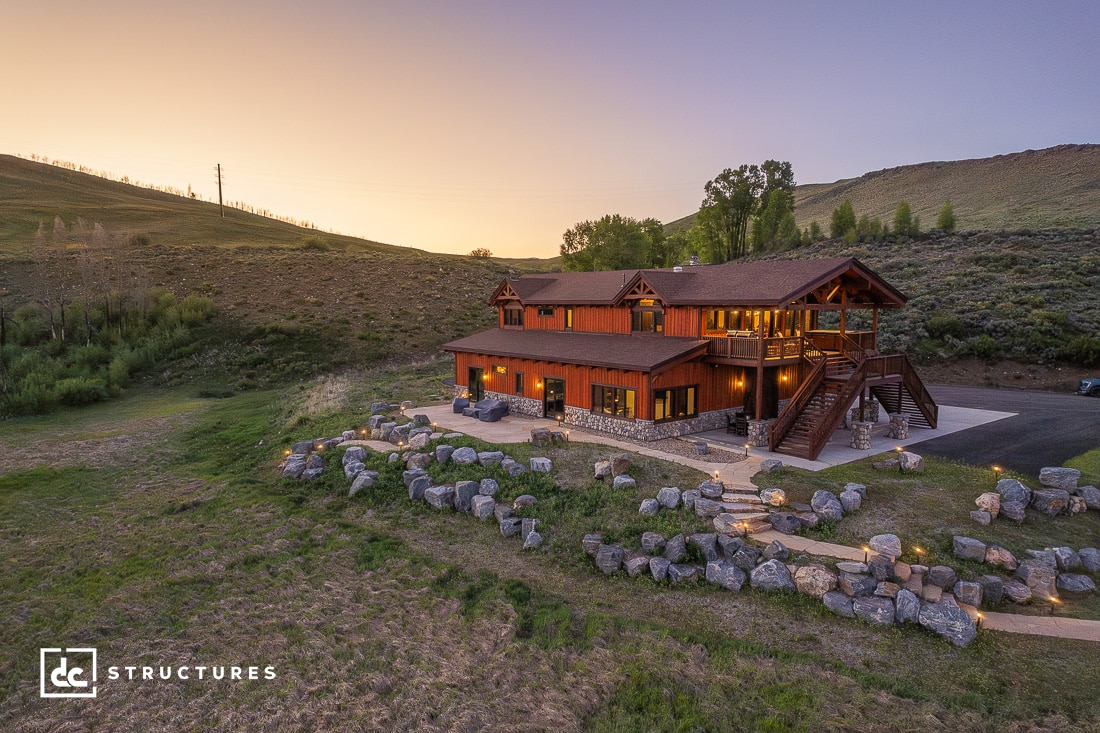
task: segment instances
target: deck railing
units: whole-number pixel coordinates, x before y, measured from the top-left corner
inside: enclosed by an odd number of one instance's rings
[[[800,358],[804,353],[804,339],[800,337],[767,338],[762,341],[756,337],[738,336],[718,336],[708,335],[703,337],[709,341],[708,355],[722,358],[759,360],[761,352],[761,343],[763,343],[764,360],[795,359]]]

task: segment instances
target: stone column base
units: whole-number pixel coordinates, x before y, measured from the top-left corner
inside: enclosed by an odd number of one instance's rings
[[[768,428],[770,424],[770,420],[749,420],[748,425],[747,438],[746,442],[755,447],[765,447],[769,445],[768,432]]]
[[[871,450],[871,430],[873,423],[869,422],[864,422],[856,421],[851,423],[851,440],[850,447],[859,450]]]
[[[910,435],[909,422],[909,416],[905,414],[889,414],[889,424],[888,433],[891,438],[901,440],[909,439]]]

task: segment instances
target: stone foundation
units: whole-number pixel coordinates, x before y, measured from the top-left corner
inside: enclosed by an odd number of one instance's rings
[[[484,393],[486,399],[493,399],[500,400],[508,404],[510,413],[522,414],[537,417],[542,417],[543,404],[541,400],[520,396],[494,392],[486,390]]]
[[[771,421],[767,420],[748,420],[748,433],[746,442],[750,445],[756,447],[767,447],[769,444],[769,433],[768,429]]]
[[[909,416],[905,414],[889,414],[889,423],[888,434],[892,439],[905,440],[910,438],[909,420]]]
[[[850,426],[851,430],[851,440],[850,447],[859,450],[871,450],[871,430],[874,423],[868,422],[853,421]]]
[[[588,410],[567,406],[564,424],[580,427],[630,439],[648,441],[658,440],[723,428],[727,425],[727,414],[732,414],[731,410],[720,410],[703,413],[693,418],[682,420],[656,423],[648,420],[626,420],[592,413]]]
[[[879,421],[880,411],[880,404],[876,399],[865,400],[864,411],[864,417],[867,422],[876,423]],[[860,411],[857,399],[856,405],[851,410],[848,422],[849,426],[853,423],[860,421]]]

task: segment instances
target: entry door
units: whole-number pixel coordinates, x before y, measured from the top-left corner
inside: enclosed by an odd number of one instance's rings
[[[544,399],[544,417],[553,419],[564,418],[565,412],[565,381],[562,379],[549,378],[545,380]]]
[[[484,398],[484,393],[483,368],[470,366],[468,369],[468,384],[469,398],[473,404],[480,401]]]

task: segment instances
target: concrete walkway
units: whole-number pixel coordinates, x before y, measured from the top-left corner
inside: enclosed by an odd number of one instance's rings
[[[749,457],[743,461],[725,464],[706,462],[660,451],[600,434],[574,429],[566,430],[570,441],[601,444],[685,465],[713,475],[716,470],[722,482],[732,488],[748,488],[756,490],[750,479],[759,469],[760,462],[768,457],[779,457],[786,464],[817,470],[892,450],[895,445],[905,445],[1010,417],[1015,414],[941,406],[939,430],[913,429],[911,440],[894,443],[885,438],[885,425],[876,426],[878,446],[873,442],[871,451],[858,451],[844,446],[845,432],[840,430],[816,462],[771,453],[764,449],[749,449]],[[493,443],[520,443],[529,441],[531,429],[539,427],[559,429],[557,421],[510,415],[494,423],[484,422],[453,413],[451,405],[415,408],[411,413],[428,415],[438,431],[454,430]],[[1100,642],[1100,621],[990,612],[981,612],[981,628],[1004,632]],[[756,540],[766,543],[778,540],[791,550],[816,556],[862,562],[868,555],[860,549],[767,530],[751,535]],[[723,431],[712,431],[692,438],[705,438],[709,444],[729,450],[745,450]],[[978,616],[976,609],[968,609],[972,616]]]

